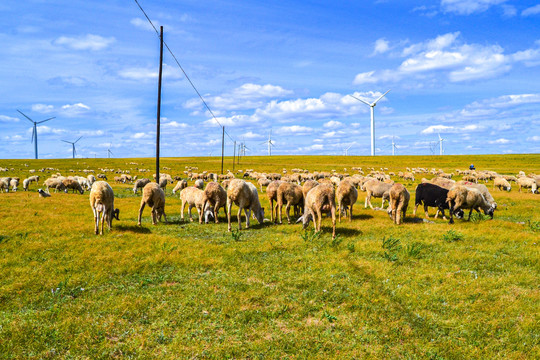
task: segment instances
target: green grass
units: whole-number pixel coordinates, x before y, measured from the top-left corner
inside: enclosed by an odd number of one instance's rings
[[[490,190],[498,204],[493,220],[477,217],[475,222],[456,219],[454,226],[439,218],[432,223],[413,221],[410,208],[403,225],[395,226],[385,212],[363,209],[364,195],[361,191],[353,213],[353,221],[344,220],[336,226],[337,239],[331,240],[331,222],[324,217],[321,234],[297,224],[285,225],[258,224],[254,219],[250,229],[229,233],[223,212],[219,224],[200,224],[180,221],[180,200],[168,188],[166,211],[170,223],[151,226],[150,210],[145,208],[142,227],[136,225],[140,196],[130,192],[131,186],[109,182],[117,195],[115,204],[120,210],[120,218],[104,236],[95,236],[88,195],[58,193],[47,199],[38,198],[34,183],[30,192],[0,193],[0,359],[86,358],[91,359],[128,358],[306,358],[531,359],[540,357],[540,332],[539,251],[540,195]],[[350,171],[352,166],[403,171],[406,166],[436,168],[451,172],[473,163],[478,167],[514,175],[520,170],[539,173],[540,155],[409,157],[273,157],[271,165],[266,157],[242,158],[240,168],[273,171],[298,167],[316,170]],[[131,169],[136,176],[136,167],[153,169],[153,159],[73,159],[65,160],[0,160],[0,167],[14,168],[7,175],[28,176],[28,170],[52,166],[68,176],[72,170],[107,168]],[[181,175],[186,166],[199,166],[199,170],[220,171],[221,160],[216,158],[161,159],[171,175]],[[419,175],[416,184],[408,184],[412,204]],[[266,194],[259,195],[268,214]],[[226,169],[233,167],[227,158]],[[40,173],[42,182],[48,174]]]

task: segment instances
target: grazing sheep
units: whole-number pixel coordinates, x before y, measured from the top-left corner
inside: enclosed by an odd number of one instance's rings
[[[44,181],[44,186],[45,186],[48,193],[50,193],[50,188],[54,188],[56,193],[58,190],[63,191],[66,189],[65,186],[60,178],[49,178]]]
[[[501,177],[495,177],[493,186],[493,190],[496,186],[499,190],[505,190],[509,192],[511,191],[511,186],[509,182],[505,179]]]
[[[159,183],[159,187],[164,191],[166,190],[166,187],[168,183],[168,179],[165,177],[160,177]]]
[[[431,183],[437,185],[446,189],[449,190],[454,186],[455,186],[456,182],[453,180],[439,177],[435,177],[429,181],[427,181]]]
[[[319,185],[319,183],[315,180],[310,180],[312,179],[308,180],[303,184],[302,191],[304,199],[306,198],[308,192],[313,188]]]
[[[303,206],[303,199],[302,187],[294,183],[281,183],[277,190],[277,202],[275,210],[277,214],[279,209],[279,223],[282,224],[282,207],[286,202],[286,212],[288,224],[291,224],[290,217],[290,207],[294,206],[296,211],[297,206]],[[298,215],[297,211],[294,212],[296,217]],[[277,221],[277,215],[275,220]]]
[[[62,182],[65,188],[64,192],[66,192],[67,193],[70,188],[71,190],[72,188],[73,192],[77,191],[81,194],[85,193],[82,187],[78,181],[71,179],[64,179]]]
[[[197,209],[199,217],[199,223],[202,224],[203,212],[203,207],[205,210],[204,214],[205,216],[205,222],[208,222],[209,215],[206,214],[206,209],[208,208],[204,203],[204,191],[200,189],[193,186],[190,186],[183,189],[180,194],[180,198],[182,202],[181,207],[181,219],[184,220],[184,212],[186,204],[188,205],[188,216],[190,221],[194,221],[193,220],[191,213],[192,208],[194,207]]]
[[[331,213],[332,221],[332,239],[335,239],[336,213],[335,194],[333,185],[329,184],[321,184],[315,187],[308,192],[305,201],[304,213],[296,222],[302,222],[304,230],[308,227],[310,221],[314,222],[315,231],[321,232],[322,213]]]
[[[9,189],[11,178],[0,178],[0,190],[2,190],[2,192],[9,192]]]
[[[406,180],[410,182],[414,182],[415,180],[414,173],[410,172],[405,172],[403,175],[403,180]]]
[[[269,201],[271,210],[271,222],[274,222],[275,219],[277,219],[277,211],[274,218],[274,201],[278,202],[277,201],[277,191],[282,182],[281,180],[276,180],[274,181],[273,181],[268,185],[266,189],[268,201]]]
[[[28,190],[30,183],[34,182],[38,183],[39,179],[39,176],[31,176],[26,179],[23,180],[23,187],[24,191],[28,191]]]
[[[10,181],[10,185],[12,189],[13,192],[16,192],[18,189],[19,182],[19,178],[12,178]]]
[[[341,222],[341,217],[342,213],[347,216],[347,211],[349,208],[349,221],[352,221],[353,206],[357,200],[358,196],[358,192],[353,183],[353,182],[346,180],[342,180],[338,186],[336,192],[337,201],[338,205],[339,222]]]
[[[535,179],[533,179],[528,177],[522,176],[523,177],[519,177],[517,182],[518,188],[518,190],[520,193],[522,188],[530,188],[532,193],[536,193],[537,191],[537,185]]]
[[[146,204],[147,205],[152,208],[152,221],[153,225],[157,225],[157,220],[161,220],[162,214],[166,223],[167,221],[166,215],[164,211],[165,205],[165,194],[164,192],[157,183],[151,182],[144,186],[142,193],[142,197],[139,211],[138,220],[138,225],[141,225],[141,219],[143,210]]]
[[[457,185],[448,192],[447,201],[449,203],[450,213],[450,224],[454,224],[453,213],[460,209],[470,209],[468,220],[470,219],[473,209],[475,209],[479,214],[481,208],[486,215],[490,215],[492,219],[495,208],[485,199],[479,189],[468,187],[461,185]]]
[[[28,191],[28,189],[30,182],[28,178],[26,179],[24,179],[23,182],[23,187],[24,191]]]
[[[262,177],[258,179],[257,182],[260,187],[261,193],[263,192],[263,186],[268,186],[271,182],[271,180],[270,180],[265,177]]]
[[[146,178],[142,178],[135,181],[133,188],[133,193],[136,194],[137,194],[138,189],[143,189],[149,182],[150,184],[150,180]]]
[[[110,231],[112,227],[112,222],[113,218],[119,221],[119,209],[114,209],[114,194],[112,189],[108,183],[104,181],[98,181],[93,184],[89,195],[90,203],[94,216],[95,230],[95,234],[103,235],[104,222],[106,222]],[[101,218],[101,231],[99,228],[100,216]]]
[[[468,182],[459,181],[457,184],[461,185],[465,185],[465,186],[470,188],[474,188],[480,191],[480,192],[484,197],[489,204],[495,209],[497,208],[497,205],[494,199],[487,188],[484,184],[479,184]]]
[[[172,193],[174,194],[178,191],[180,191],[187,187],[188,185],[187,181],[185,180],[180,179],[177,183],[175,187],[173,189]]]
[[[90,186],[92,186],[95,181],[96,181],[96,177],[93,175],[91,174],[87,176],[87,180]]]
[[[382,208],[384,208],[384,202],[389,199],[389,191],[393,184],[388,184],[375,179],[372,179],[363,184],[362,188],[366,191],[365,207],[366,209],[369,203],[370,209],[374,209],[370,201],[371,197],[382,198]]]
[[[264,220],[264,208],[261,207],[256,187],[252,184],[241,179],[232,179],[227,190],[227,207],[228,227],[228,231],[231,232],[231,212],[233,201],[239,208],[237,215],[238,221],[238,229],[241,230],[241,212],[244,208],[246,219],[246,228],[249,228],[251,211],[253,211],[254,215],[260,224],[262,224]]]
[[[223,180],[221,183],[222,187],[226,190],[228,189],[229,184],[231,180],[232,179],[225,179],[227,180]]]
[[[437,207],[437,211],[435,217],[436,219],[441,211],[444,220],[446,220],[444,209],[449,209],[448,203],[446,201],[449,190],[434,184],[428,183],[421,183],[416,187],[415,196],[415,207],[413,212],[413,216],[415,217],[418,206],[422,204],[424,205],[425,217],[429,220],[428,206]],[[460,218],[464,215],[462,211],[455,216]]]
[[[205,211],[205,216],[207,207],[213,208],[213,214],[215,223],[219,223],[218,216],[219,209],[222,207],[226,212],[227,194],[226,190],[218,183],[214,181],[207,183],[203,196],[204,201],[203,208]],[[206,218],[204,222],[208,222]]]
[[[401,214],[403,213],[403,219],[405,219],[407,209],[410,198],[410,195],[407,189],[400,183],[395,183],[391,188],[389,192],[390,200],[390,205],[388,209],[388,213],[396,225],[400,225],[402,220]]]
[[[198,179],[194,182],[194,186],[199,189],[203,190],[204,188],[204,181],[202,179]]]

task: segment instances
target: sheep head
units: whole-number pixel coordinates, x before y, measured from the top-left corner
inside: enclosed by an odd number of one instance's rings
[[[120,210],[117,208],[118,209],[114,209],[113,214],[113,218],[116,218],[114,219],[119,220],[119,214]]]

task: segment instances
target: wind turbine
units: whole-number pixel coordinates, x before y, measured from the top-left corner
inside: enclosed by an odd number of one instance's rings
[[[114,155],[110,149],[112,144],[111,142],[107,150],[108,156],[109,159],[111,155]]]
[[[352,95],[348,95],[359,101],[369,106],[370,106],[371,112],[371,156],[375,156],[375,137],[374,116],[374,108],[379,100],[380,100],[391,90],[389,90],[386,92],[377,99],[374,102],[370,103],[362,99],[356,97]]]
[[[270,129],[269,136],[268,140],[260,144],[268,144],[268,155],[271,156],[271,147],[275,145],[274,144],[271,139],[271,132],[272,132]]]
[[[350,146],[344,149],[345,156],[348,156],[348,150],[352,147],[354,143],[353,142]]]
[[[34,142],[35,159],[38,159],[38,149],[37,130],[37,124],[43,123],[50,120],[54,119],[56,117],[52,117],[38,122],[34,121],[26,115],[19,110],[16,110],[31,122],[33,123],[32,141]]]
[[[75,158],[76,152],[75,148],[75,144],[82,138],[82,136],[80,137],[74,142],[67,141],[65,140],[61,140],[64,142],[72,144],[73,154],[73,158]]]
[[[439,132],[438,135],[439,139],[440,155],[443,155],[444,154],[443,145],[443,141],[447,140],[442,138],[441,137]]]
[[[395,156],[395,150],[397,146],[395,144],[394,139],[394,135],[392,138],[392,155]]]

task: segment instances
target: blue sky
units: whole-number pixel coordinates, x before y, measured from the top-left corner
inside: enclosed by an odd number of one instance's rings
[[[540,153],[540,1],[484,0],[447,0],[422,2],[402,0],[356,1],[139,1],[156,26],[164,25],[164,39],[209,106],[218,121],[226,127],[226,155],[233,155],[232,140],[245,141],[250,156],[267,154],[265,141],[272,130],[273,154],[337,154],[370,155],[370,108],[349,95],[372,101],[391,88],[375,108],[376,155],[391,155],[392,136],[397,146],[396,154],[438,154],[438,133],[444,138],[445,154]],[[0,3],[0,79],[0,158],[33,158],[32,124],[17,112],[17,108],[37,121],[56,116],[54,120],[38,125],[39,158],[71,158],[71,145],[60,140],[74,141],[82,135],[77,145],[78,157],[106,157],[109,146],[115,157],[154,157],[159,40],[134,1],[103,1],[5,0]],[[165,50],[162,102],[161,156],[215,156],[221,153],[221,129],[185,78],[172,56]]]

